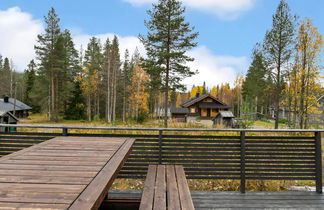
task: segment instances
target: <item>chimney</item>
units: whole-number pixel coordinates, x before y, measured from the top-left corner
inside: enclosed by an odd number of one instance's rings
[[[10,97],[6,96],[4,98],[4,103],[9,103],[9,98]]]

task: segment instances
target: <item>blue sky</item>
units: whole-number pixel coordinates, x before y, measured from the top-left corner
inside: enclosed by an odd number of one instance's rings
[[[144,20],[148,18],[146,12],[153,0],[34,0],[0,0],[0,38],[5,36],[5,41],[0,42],[0,54],[10,57],[19,71],[23,70],[28,60],[34,56],[32,47],[35,41],[35,35],[43,30],[43,17],[51,7],[55,8],[61,19],[61,27],[71,29],[77,45],[85,45],[89,37],[94,35],[104,39],[115,34],[119,36],[122,50],[128,48],[132,51],[137,45],[141,52],[145,53],[136,37],[139,33],[146,34]],[[184,4],[187,8],[187,20],[200,32],[197,48],[188,53],[195,57],[196,61],[189,65],[194,69],[198,69],[201,73],[193,78],[185,80],[186,85],[206,81],[208,85],[216,85],[223,82],[232,82],[237,75],[245,73],[249,65],[251,50],[256,42],[262,41],[266,30],[271,28],[272,16],[280,0],[184,0]],[[309,17],[319,29],[320,33],[324,34],[324,15],[323,11],[324,5],[324,0],[287,0],[291,8],[293,14],[297,14],[300,18]],[[21,41],[25,49],[18,47]],[[14,24],[6,24],[10,19]],[[17,37],[17,33],[24,34]]]

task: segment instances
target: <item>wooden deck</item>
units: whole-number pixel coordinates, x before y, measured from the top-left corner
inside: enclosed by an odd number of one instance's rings
[[[191,191],[193,202],[196,210],[229,209],[244,209],[248,210],[253,209],[298,209],[302,210],[307,209],[307,210],[316,209],[324,209],[324,195],[313,192],[299,192],[295,191],[279,192],[248,192],[244,194],[237,192],[196,191]],[[108,195],[108,201],[105,201],[105,206],[113,210],[116,209],[124,209],[116,206],[127,202],[122,202],[123,200],[134,201],[134,203],[138,202],[141,197],[141,191],[110,191]],[[133,205],[133,208],[128,209],[136,209],[136,205]],[[112,203],[116,202],[116,204]]]
[[[97,209],[107,194],[108,190],[121,167],[124,163],[131,150],[134,140],[123,138],[80,137],[57,137],[55,138],[28,148],[0,158],[0,209],[21,209],[36,208],[40,209],[44,208],[51,209]]]
[[[149,165],[147,175],[143,191],[140,205],[139,210],[179,210],[194,210],[193,204],[190,193],[183,166],[179,165]]]

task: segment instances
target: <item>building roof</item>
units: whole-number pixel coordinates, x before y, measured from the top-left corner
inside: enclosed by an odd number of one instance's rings
[[[220,111],[217,116],[219,115],[223,118],[234,118],[234,116],[232,112],[230,111]]]
[[[3,98],[0,98],[0,111],[9,112],[7,111],[12,111],[16,110],[17,111],[25,110],[29,110],[33,109],[31,107],[16,99],[16,104],[14,108],[15,100],[14,98],[9,98],[9,102],[7,103],[5,103]]]
[[[6,114],[10,115],[11,117],[18,121],[20,120],[18,118],[8,111],[7,112],[5,111],[1,111],[0,109],[0,118],[4,116]]]
[[[226,105],[225,103],[221,101],[217,98],[214,97],[209,94],[202,94],[204,95],[200,95],[190,99],[180,105],[181,106],[186,108],[193,104],[198,102],[208,97],[212,98],[213,99],[222,105]]]
[[[171,110],[170,110],[172,114],[185,114],[189,113],[188,109],[186,108],[181,108],[171,107]]]

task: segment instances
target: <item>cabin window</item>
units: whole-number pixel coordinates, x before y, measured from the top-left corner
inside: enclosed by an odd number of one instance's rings
[[[201,109],[201,116],[203,117],[207,117],[207,109]]]
[[[216,109],[212,109],[211,117],[215,117],[217,114],[217,113]]]
[[[190,113],[195,113],[196,112],[195,107],[191,107],[190,109]]]

